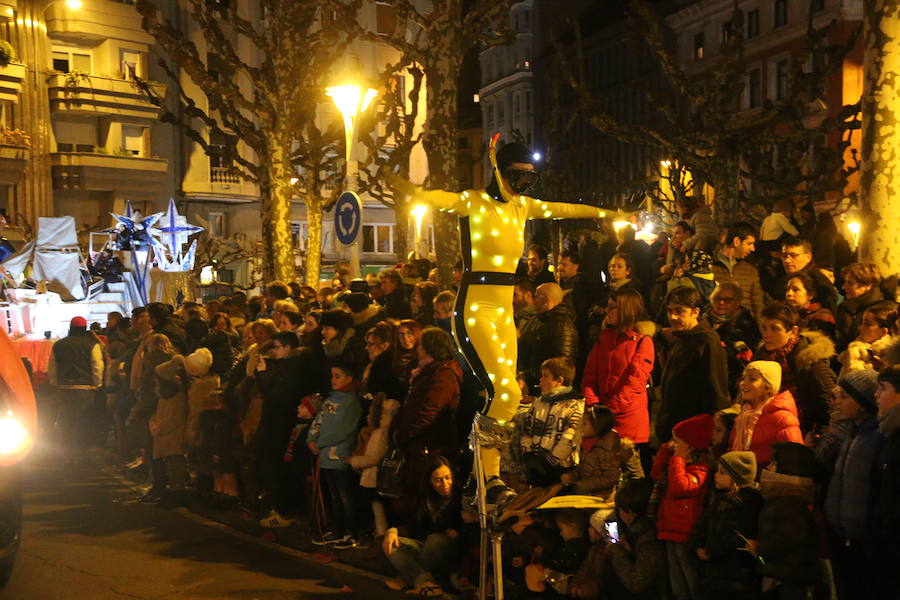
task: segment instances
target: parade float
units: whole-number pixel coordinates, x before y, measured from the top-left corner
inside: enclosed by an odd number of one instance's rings
[[[78,315],[105,326],[108,313],[116,310],[127,317],[133,308],[154,301],[176,304],[191,296],[197,241],[189,238],[204,228],[188,224],[185,217],[178,213],[174,200],[170,200],[167,211],[144,216],[127,202],[125,215],[111,213],[116,223],[112,228],[90,234],[87,259],[80,246],[73,217],[40,217],[36,235],[1,262],[4,302],[0,303],[0,324],[12,338],[37,341],[57,339],[66,335],[71,318]],[[102,239],[95,250],[94,239]]]

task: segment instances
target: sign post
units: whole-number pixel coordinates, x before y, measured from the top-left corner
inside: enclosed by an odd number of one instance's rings
[[[359,235],[362,227],[362,205],[359,197],[354,191],[346,191],[339,197],[334,209],[334,215],[335,233],[338,241],[348,249],[347,255],[351,266],[351,277],[361,277],[361,259]]]

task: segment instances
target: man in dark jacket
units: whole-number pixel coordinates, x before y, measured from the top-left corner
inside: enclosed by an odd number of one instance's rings
[[[900,569],[896,569],[900,561],[900,480],[900,365],[892,365],[882,370],[878,376],[878,386],[875,394],[878,411],[878,429],[885,439],[876,467],[880,478],[875,505],[875,528],[879,551],[878,571],[879,575],[879,585],[885,590],[900,590]]]
[[[97,337],[87,332],[87,321],[78,315],[71,320],[68,336],[60,340],[53,345],[48,368],[48,382],[58,390],[59,408],[58,424],[66,453],[65,460],[77,461],[89,445],[91,432],[91,415],[93,410],[96,391],[102,383],[104,366],[101,345]]]
[[[286,516],[290,514],[292,507],[290,500],[290,469],[283,459],[297,416],[297,411],[301,398],[308,395],[327,391],[327,385],[324,355],[320,348],[300,347],[296,334],[292,332],[277,332],[273,339],[274,359],[261,358],[258,364],[256,377],[263,400],[260,422],[254,441],[255,448],[259,462],[259,470],[267,499],[272,511],[261,523],[267,527],[279,527],[290,523]]]
[[[550,282],[554,282],[554,276],[549,270],[547,262],[548,252],[544,247],[537,244],[532,244],[528,249],[526,255],[527,277],[535,287]]]
[[[520,364],[526,373],[526,381],[529,386],[537,386],[541,376],[541,365],[545,360],[555,357],[565,357],[575,364],[578,356],[578,334],[575,323],[575,316],[571,307],[563,302],[564,298],[563,291],[557,283],[545,283],[536,288],[535,303],[539,325],[532,338],[527,339],[523,336],[519,343],[534,344],[526,354],[529,358],[527,364]]]
[[[188,348],[184,329],[172,319],[172,316],[168,308],[165,304],[158,302],[152,302],[147,306],[147,310],[153,330],[166,336],[175,348],[177,353],[184,354],[188,354]]]
[[[836,305],[837,292],[832,282],[820,269],[814,261],[811,244],[807,241],[796,238],[787,238],[782,242],[781,265],[781,275],[776,281],[772,289],[767,290],[772,297],[779,300],[784,299],[787,284],[793,275],[800,272],[805,272],[812,278],[816,286],[817,297],[824,306],[832,308]]]
[[[351,339],[350,344],[360,347],[365,347],[365,337],[368,331],[378,323],[384,321],[387,317],[384,310],[378,305],[374,303],[371,298],[367,293],[357,292],[353,292],[343,297],[343,301],[348,309],[349,308],[353,323],[354,333]]]
[[[386,269],[381,272],[381,290],[383,295],[380,301],[384,309],[385,314],[390,318],[399,320],[412,318],[412,310],[407,296],[406,295],[402,277],[396,269]]]
[[[664,328],[658,336],[657,347],[668,347],[664,357],[661,383],[662,401],[656,420],[656,434],[661,442],[667,442],[671,437],[673,427],[680,421],[702,413],[711,413],[729,406],[727,357],[718,334],[699,323],[701,298],[696,289],[682,286],[671,290],[666,299],[666,306],[670,327]]]
[[[764,299],[759,273],[756,267],[746,260],[755,248],[755,228],[747,223],[738,222],[730,226],[726,233],[725,243],[715,254],[712,268],[717,284],[732,281],[741,287],[745,307],[751,310],[753,315],[758,316],[763,307]]]

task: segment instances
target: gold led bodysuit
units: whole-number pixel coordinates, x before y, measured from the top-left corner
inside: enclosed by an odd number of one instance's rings
[[[454,335],[461,350],[487,392],[487,400],[483,414],[502,424],[514,416],[521,398],[521,392],[516,379],[517,337],[513,319],[513,287],[516,269],[524,248],[524,229],[527,219],[595,218],[604,216],[604,212],[595,207],[565,203],[547,202],[514,192],[502,177],[496,165],[495,147],[498,136],[493,136],[490,148],[491,161],[503,200],[496,200],[483,190],[469,190],[458,193],[424,190],[418,187],[412,192],[417,200],[437,208],[460,216],[460,233],[464,273],[456,301],[453,324]]]

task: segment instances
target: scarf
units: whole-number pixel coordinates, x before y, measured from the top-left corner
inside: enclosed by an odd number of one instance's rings
[[[338,336],[327,342],[323,341],[323,348],[326,358],[333,359],[340,357],[349,341],[354,334],[354,328],[348,328],[342,335]]]
[[[582,455],[589,453],[597,444],[600,439],[595,436],[591,437],[583,437],[581,443]]]
[[[891,409],[883,416],[879,418],[878,430],[887,438],[891,437],[900,431],[900,406],[896,406]]]
[[[734,426],[735,432],[735,438],[729,451],[745,451],[749,450],[755,427],[765,407],[772,400],[768,400],[762,404],[759,408],[753,409],[749,403],[742,404],[741,412],[736,418]]]
[[[631,282],[631,278],[627,278],[619,281],[610,281],[608,285],[614,291]]]

